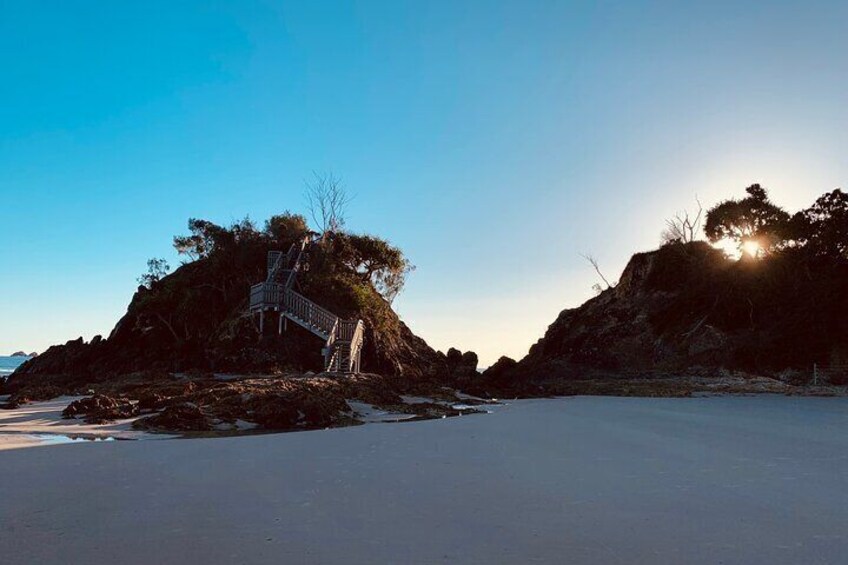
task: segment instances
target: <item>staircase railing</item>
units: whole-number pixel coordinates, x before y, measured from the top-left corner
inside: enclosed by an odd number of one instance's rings
[[[291,269],[285,282],[286,288],[291,288],[293,285],[296,278],[296,273],[301,270],[303,256],[305,251],[311,240],[309,236],[305,236],[299,243],[293,243],[287,255],[289,257],[287,265],[291,265]]]
[[[302,268],[305,251],[312,240],[306,235],[301,241],[293,243],[285,254],[276,250],[268,253],[268,273],[265,282],[253,285],[250,290],[250,310],[260,312],[260,329],[265,309],[279,309],[283,314],[326,340],[325,349],[325,363],[327,371],[359,372],[360,355],[364,342],[364,323],[360,320],[343,320],[331,312],[292,289],[297,273]]]
[[[325,346],[325,369],[330,370],[335,367],[338,363],[339,350],[335,346],[339,327],[340,319],[337,319],[335,324],[327,339]]]
[[[266,282],[271,283],[281,282],[290,288],[294,282],[295,276],[295,272],[300,270],[303,254],[310,241],[309,236],[305,236],[302,240],[296,242],[291,245],[286,253],[278,251],[270,251],[268,254],[268,261]],[[288,271],[287,275],[284,274]]]
[[[277,276],[280,271],[285,268],[287,261],[286,255],[278,251],[271,251],[268,255],[268,262],[266,282],[269,283],[275,283]]]
[[[283,302],[286,312],[304,322],[310,327],[320,331],[325,339],[334,331],[339,319],[336,315],[296,292],[288,288],[284,295]]]
[[[349,370],[356,373],[360,373],[360,355],[364,342],[364,336],[365,326],[363,320],[357,320],[355,324],[355,328],[350,340],[350,355],[349,359],[350,363]]]
[[[263,282],[252,286],[250,293],[250,303],[251,309],[260,308],[264,305],[279,305],[283,303],[286,290],[285,284]]]

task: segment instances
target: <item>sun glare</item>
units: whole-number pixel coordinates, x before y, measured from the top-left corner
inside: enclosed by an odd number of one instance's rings
[[[738,259],[741,255],[741,253],[738,245],[733,239],[727,238],[715,242],[714,247],[723,251],[727,256],[731,258]]]
[[[742,245],[743,252],[747,254],[752,257],[757,257],[761,248],[759,242],[752,240],[746,240]]]
[[[714,247],[721,250],[729,257],[737,260],[741,258],[743,254],[754,258],[758,257],[761,251],[761,246],[757,241],[753,240],[744,241],[741,246],[733,239],[727,238],[714,243]]]

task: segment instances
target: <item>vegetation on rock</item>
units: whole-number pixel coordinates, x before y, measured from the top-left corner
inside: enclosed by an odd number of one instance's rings
[[[609,288],[578,308],[564,310],[543,337],[515,367],[500,362],[485,375],[504,383],[510,380],[675,374],[697,367],[723,367],[759,373],[778,373],[787,369],[804,370],[811,380],[813,363],[839,365],[848,357],[848,197],[839,189],[822,196],[809,208],[791,215],[771,202],[764,187],[752,185],[743,199],[725,201],[707,211],[704,231],[712,243],[730,239],[747,250],[746,242],[755,241],[757,253],[742,253],[743,260],[736,261],[701,240],[686,243],[672,237],[659,250],[633,255],[615,288]],[[842,378],[837,372],[830,378],[838,385]]]
[[[97,337],[87,344],[81,338],[49,349],[45,354],[22,365],[10,379],[7,388],[13,391],[23,375],[65,375],[65,382],[86,381],[146,370],[243,372],[322,371],[321,341],[292,323],[283,335],[259,335],[257,326],[246,312],[250,286],[264,279],[267,253],[271,250],[285,250],[311,233],[305,217],[287,212],[268,219],[261,230],[248,218],[223,227],[207,220],[189,219],[188,234],[174,237],[174,247],[187,260],[175,271],[167,275],[164,260],[152,259],[125,316],[118,322],[108,339]],[[391,309],[390,303],[400,291],[412,266],[401,250],[377,236],[328,231],[309,246],[307,264],[296,280],[301,293],[344,318],[362,318],[366,323],[366,339],[362,365],[372,372],[413,376],[444,372],[445,359],[409,330]]]

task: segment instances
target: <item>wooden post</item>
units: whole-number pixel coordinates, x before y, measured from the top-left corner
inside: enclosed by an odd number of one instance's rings
[[[260,311],[260,318],[259,327],[260,335],[264,335],[264,309]]]
[[[285,317],[281,311],[278,312],[279,315],[278,324],[278,334],[282,336],[283,329],[283,325]]]

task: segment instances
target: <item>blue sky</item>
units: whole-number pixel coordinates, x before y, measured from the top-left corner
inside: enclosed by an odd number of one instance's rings
[[[0,350],[37,349],[76,337],[107,333],[124,311],[148,257],[163,256],[178,264],[169,243],[192,216],[225,223],[248,215],[258,221],[284,209],[303,211],[302,183],[314,170],[335,172],[356,196],[350,208],[349,228],[381,234],[404,248],[417,268],[397,305],[404,320],[436,348],[474,349],[487,365],[503,354],[520,358],[561,310],[591,297],[595,275],[579,254],[593,253],[613,279],[633,252],[656,247],[664,218],[700,199],[706,204],[738,194],[752,181],[767,185],[778,203],[793,209],[844,183],[848,169],[848,34],[848,8],[845,3],[635,2],[614,3],[457,1],[387,2],[49,2],[0,0]]]

